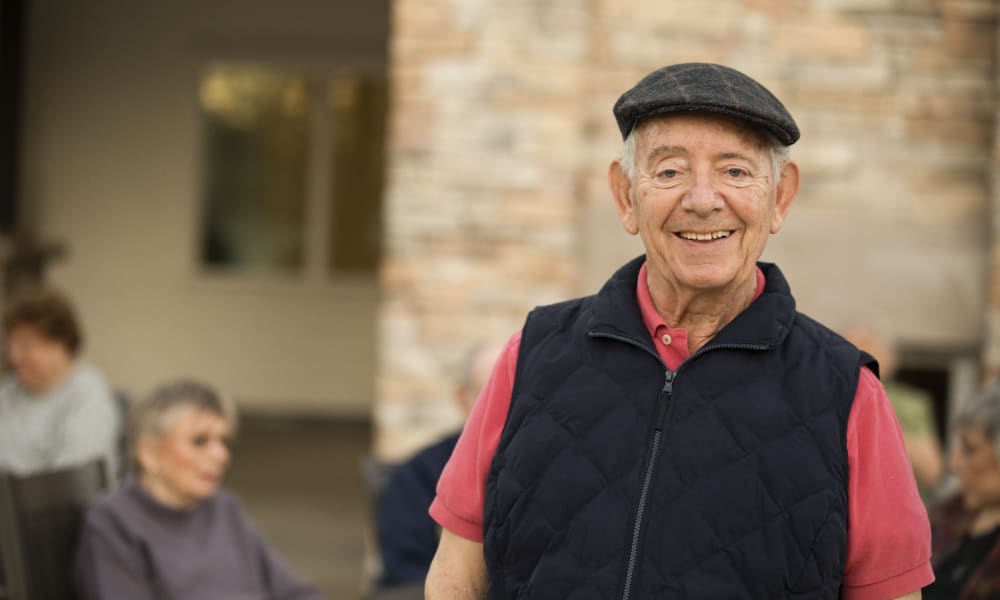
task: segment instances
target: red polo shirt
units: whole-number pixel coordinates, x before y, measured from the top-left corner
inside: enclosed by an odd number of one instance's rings
[[[847,600],[883,600],[895,598],[928,585],[934,578],[930,563],[930,530],[926,511],[920,499],[897,419],[882,386],[874,374],[866,368],[862,368],[847,428],[847,444],[849,464],[849,489],[848,549],[843,582],[843,597]],[[510,404],[521,335],[518,331],[508,341],[474,407],[456,447],[438,482],[437,496],[430,508],[430,514],[441,526],[462,537],[479,542],[483,539],[483,510],[487,475],[505,423]],[[646,268],[644,264],[638,276],[637,295],[643,320],[662,359],[671,370],[676,370],[688,356],[686,329],[669,328],[654,308],[646,280]],[[757,298],[763,291],[765,278],[758,268]]]

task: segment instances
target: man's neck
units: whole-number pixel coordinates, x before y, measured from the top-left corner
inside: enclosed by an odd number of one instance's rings
[[[651,298],[657,311],[671,328],[685,329],[687,333],[689,352],[693,354],[751,304],[755,296],[757,284],[756,271],[752,271],[750,277],[723,289],[709,292],[694,292],[682,290],[663,281],[657,281],[647,275]]]

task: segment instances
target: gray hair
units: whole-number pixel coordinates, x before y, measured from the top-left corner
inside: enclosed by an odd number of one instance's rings
[[[128,460],[137,473],[141,471],[137,455],[138,444],[142,440],[162,436],[180,408],[191,408],[216,415],[224,419],[235,429],[236,423],[236,413],[234,404],[209,386],[192,380],[176,380],[158,386],[150,394],[129,406],[126,436],[128,447]]]
[[[962,404],[954,415],[953,429],[980,429],[993,445],[995,455],[1000,461],[1000,382],[995,382]]]
[[[773,134],[764,130],[756,130],[769,149],[772,169],[772,181],[776,184],[780,179],[782,167],[790,160],[790,147],[781,143]],[[637,167],[636,160],[637,132],[643,128],[643,123],[633,129],[626,138],[624,142],[620,163],[630,181],[634,182]]]

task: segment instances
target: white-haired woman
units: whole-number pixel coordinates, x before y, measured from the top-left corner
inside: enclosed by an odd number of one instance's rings
[[[936,581],[922,592],[924,600],[971,600],[1000,598],[1000,383],[979,394],[958,411],[953,431],[954,439],[948,466],[955,475],[960,485],[959,493],[945,502],[932,513],[933,545],[933,562]]]
[[[77,553],[75,573],[79,594],[86,600],[128,599],[133,600],[215,600],[219,599],[274,600],[314,600],[322,597],[315,588],[297,579],[267,544],[234,497],[219,488],[230,459],[229,446],[235,422],[232,406],[206,385],[182,380],[164,385],[131,408],[129,419],[129,441],[134,473],[122,487],[96,502],[87,513]]]

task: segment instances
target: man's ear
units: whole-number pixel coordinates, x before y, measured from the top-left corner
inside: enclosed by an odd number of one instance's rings
[[[635,236],[638,232],[638,222],[632,194],[632,183],[619,160],[615,160],[610,163],[608,176],[609,186],[615,202],[620,218],[625,229],[630,234]]]
[[[778,233],[789,210],[799,190],[800,178],[799,168],[796,162],[788,161],[781,167],[781,175],[777,186],[775,203],[770,230],[771,234]]]

